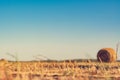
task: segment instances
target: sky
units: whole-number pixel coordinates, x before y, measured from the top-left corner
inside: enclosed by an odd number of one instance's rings
[[[103,48],[109,47],[115,49],[116,51],[116,45],[120,40],[120,0],[0,0],[0,58],[4,58],[8,60],[15,60],[10,54],[18,57],[19,60],[27,61],[30,60],[36,60],[37,58],[42,59],[47,59],[44,56],[50,59],[56,60],[73,59],[91,59],[89,58],[95,59],[98,51]],[[120,52],[118,52],[118,59],[120,59]],[[37,55],[42,55],[40,56]]]

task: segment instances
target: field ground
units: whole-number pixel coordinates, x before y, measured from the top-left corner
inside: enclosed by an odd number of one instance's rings
[[[87,61],[70,61],[72,60],[64,61],[27,61],[13,61],[1,60],[0,63],[0,80],[120,80],[120,62],[109,63],[105,63],[94,61],[89,60]]]

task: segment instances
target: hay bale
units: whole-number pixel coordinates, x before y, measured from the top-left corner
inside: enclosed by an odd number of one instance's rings
[[[115,62],[117,58],[117,55],[115,51],[113,50],[115,49],[109,48],[104,48],[100,50],[99,50],[97,54],[97,59],[98,61],[107,62]]]

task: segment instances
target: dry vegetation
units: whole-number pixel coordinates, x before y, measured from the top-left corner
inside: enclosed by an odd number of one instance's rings
[[[25,62],[19,61],[14,62],[14,61],[1,60],[0,63],[0,80],[120,80],[120,63],[118,62],[111,63],[93,62],[89,60],[87,61],[69,61],[71,60],[67,61],[33,61]]]

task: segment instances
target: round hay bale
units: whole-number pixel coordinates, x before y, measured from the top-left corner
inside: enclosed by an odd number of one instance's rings
[[[97,59],[98,61],[107,62],[115,62],[117,58],[117,55],[115,51],[113,50],[115,49],[109,48],[104,48],[100,50],[99,50],[97,54]]]

